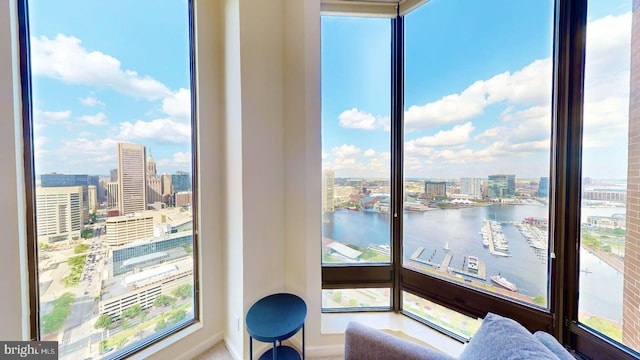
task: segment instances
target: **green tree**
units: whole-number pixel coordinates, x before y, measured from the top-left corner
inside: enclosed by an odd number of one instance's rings
[[[74,248],[74,252],[75,254],[79,254],[84,252],[88,250],[90,246],[87,244],[80,244]]]
[[[155,330],[156,331],[158,331],[163,329],[167,327],[167,324],[163,317],[156,323]]]
[[[94,328],[98,329],[103,328],[107,328],[113,324],[113,320],[111,316],[107,314],[104,314],[99,317],[94,325]]]
[[[184,309],[180,309],[175,311],[169,315],[167,319],[167,323],[172,324],[177,322],[185,318],[186,316],[186,310]]]
[[[142,309],[141,310],[141,305],[137,304],[136,304],[124,310],[121,315],[122,318],[134,318],[139,315]]]
[[[175,302],[175,299],[169,296],[165,295],[158,295],[155,299],[153,304],[155,307],[159,307],[166,306]]]
[[[193,288],[192,284],[184,284],[173,290],[172,293],[176,298],[184,299],[188,297],[192,296]]]
[[[339,291],[335,291],[333,295],[333,299],[336,303],[340,303],[342,300],[342,293]]]

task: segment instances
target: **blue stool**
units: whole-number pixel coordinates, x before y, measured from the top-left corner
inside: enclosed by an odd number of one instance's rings
[[[307,310],[305,302],[299,297],[295,295],[286,293],[278,293],[262,298],[252,305],[247,313],[246,320],[247,330],[250,336],[250,359],[253,359],[253,349],[252,342],[254,338],[259,341],[273,343],[273,348],[261,355],[259,360],[278,359],[301,359],[299,353],[294,349],[288,346],[283,346],[282,341],[292,337],[302,328],[302,359],[305,359],[305,345],[304,326]]]

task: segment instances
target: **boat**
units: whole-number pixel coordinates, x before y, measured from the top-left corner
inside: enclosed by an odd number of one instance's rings
[[[500,274],[491,277],[491,281],[497,285],[511,291],[515,292],[519,291],[515,284],[509,281]]]
[[[489,240],[485,238],[482,242],[484,247],[487,248],[485,247],[489,247]]]
[[[450,250],[449,246],[449,242],[446,242],[445,247],[444,245],[443,249],[448,251]]]
[[[467,257],[468,262],[467,265],[469,271],[476,272],[478,271],[478,258],[475,256],[471,256],[471,255]]]

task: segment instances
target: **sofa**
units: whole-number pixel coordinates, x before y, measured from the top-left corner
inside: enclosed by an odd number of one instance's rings
[[[515,321],[489,312],[484,319],[479,329],[459,356],[458,360],[483,359],[529,359],[576,360],[553,336],[541,330],[533,334]],[[367,326],[356,322],[350,322],[347,327],[345,335],[345,360],[367,359],[374,360],[393,359],[416,360],[455,360],[455,358],[432,349]]]

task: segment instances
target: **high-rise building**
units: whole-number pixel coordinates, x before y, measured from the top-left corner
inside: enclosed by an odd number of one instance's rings
[[[113,182],[117,182],[118,180],[118,169],[111,169],[110,172],[110,181]]]
[[[37,237],[39,242],[50,243],[64,240],[68,241],[80,239],[83,225],[83,215],[82,186],[66,186],[64,187],[44,187],[36,188],[36,212],[38,220],[37,223]]]
[[[325,169],[323,174],[322,201],[322,206],[323,212],[335,212],[335,202],[334,204],[335,195],[334,191],[335,185],[335,174],[334,170],[329,169]]]
[[[498,175],[489,175],[487,183],[487,196],[490,198],[511,198],[515,197],[515,175],[506,175],[500,174]]]
[[[164,196],[173,194],[172,177],[170,174],[162,174],[161,177],[161,181],[162,195]]]
[[[191,177],[189,173],[185,172],[178,171],[177,173],[172,175],[172,180],[171,180],[173,188],[173,192],[191,191]]]
[[[425,181],[424,184],[424,193],[429,197],[446,197],[446,182],[442,181]]]
[[[117,182],[108,182],[106,185],[107,191],[106,189],[107,197],[107,208],[111,209],[114,208],[118,208],[118,187],[119,189],[118,184]]]
[[[99,185],[99,177],[95,175],[77,174],[67,174],[52,173],[48,174],[43,174],[40,176],[41,182],[41,187],[65,187],[69,186],[73,187],[78,186],[82,186],[83,213],[84,211],[83,218],[86,222],[89,218],[88,215],[89,209],[88,186],[91,185],[98,187]]]
[[[148,204],[162,201],[162,197],[161,180],[159,177],[154,177],[147,178],[147,200]]]
[[[97,194],[97,190],[96,186],[92,185],[88,185],[88,207],[90,212],[95,212],[97,207],[97,198],[98,198]]]
[[[147,206],[146,175],[146,150],[144,145],[127,143],[118,143],[118,191],[119,199],[118,204],[120,216],[146,210]]]
[[[106,220],[106,236],[105,243],[110,246],[120,246],[140,239],[153,238],[154,234],[154,219],[153,215],[145,214],[147,215],[132,215],[111,217]]]
[[[156,164],[151,154],[150,153],[147,159],[146,172],[147,170],[147,176],[153,176],[153,177],[157,176],[157,173]]]
[[[628,144],[628,166],[626,204],[626,226],[624,268],[622,320],[622,343],[634,349],[640,349],[640,288],[637,284],[640,280],[640,234],[637,230],[640,226],[639,206],[640,200],[640,173],[637,169],[640,164],[640,153],[636,150],[640,144],[640,138],[636,135],[640,133],[640,58],[636,55],[640,50],[640,0],[634,0],[632,7],[631,52],[630,77]]]
[[[460,183],[460,193],[463,194],[470,195],[474,198],[482,198],[481,179],[472,177],[470,178],[461,178]]]
[[[541,177],[539,182],[538,191],[538,196],[544,197],[548,197],[549,195],[549,177]]]
[[[146,187],[147,195],[147,203],[151,204],[162,201],[162,188],[161,179],[157,175],[156,163],[150,154],[147,159],[146,171],[147,181]]]

